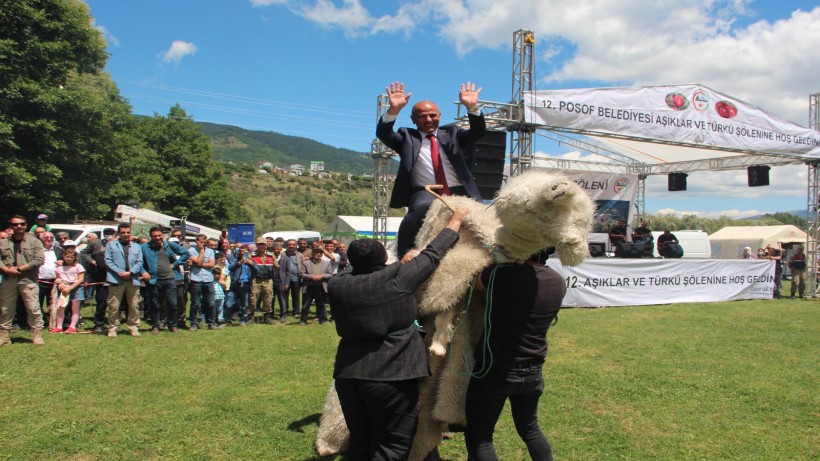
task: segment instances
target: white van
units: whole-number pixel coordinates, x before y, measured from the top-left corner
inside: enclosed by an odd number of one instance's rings
[[[85,239],[89,233],[95,233],[99,239],[104,238],[104,230],[109,229],[116,233],[118,224],[49,224],[52,233],[56,235],[59,232],[67,232],[69,236],[69,239],[75,241],[78,246],[78,250],[82,250],[87,245]]]
[[[313,242],[321,240],[321,235],[319,232],[303,230],[297,231],[276,231],[264,233],[261,237],[266,238],[270,237],[274,239],[281,237],[286,241],[290,239],[298,240],[303,239],[307,240],[308,248]]]
[[[711,244],[707,233],[700,230],[680,230],[671,232],[678,240],[684,252],[682,259],[707,259],[711,258]],[[653,247],[653,256],[658,258],[657,245],[657,239],[664,233],[661,231],[653,231],[654,240]]]

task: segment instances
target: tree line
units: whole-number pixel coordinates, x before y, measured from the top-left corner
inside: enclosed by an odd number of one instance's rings
[[[713,233],[725,227],[732,226],[762,226],[785,225],[793,225],[804,231],[807,231],[807,220],[790,213],[779,212],[770,214],[766,214],[756,219],[735,219],[724,216],[716,219],[703,218],[693,215],[676,216],[669,214],[647,214],[646,218],[650,224],[650,229],[658,231],[667,229],[671,231],[682,230],[701,230],[709,234]]]
[[[46,213],[57,221],[74,219],[110,219],[117,203],[139,202],[174,215],[196,216],[199,222],[212,225],[242,220],[234,194],[228,187],[223,166],[213,160],[208,138],[202,134],[190,116],[177,104],[167,114],[138,118],[109,75],[103,71],[107,58],[105,38],[93,25],[88,6],[80,0],[8,0],[0,10],[0,192],[0,209],[5,215]]]

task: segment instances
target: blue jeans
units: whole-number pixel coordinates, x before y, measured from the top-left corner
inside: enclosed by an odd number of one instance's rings
[[[482,378],[471,378],[468,388],[466,399],[466,411],[467,425],[465,431],[465,438],[469,459],[473,461],[498,460],[493,444],[494,429],[507,398],[510,399],[512,415],[517,432],[527,446],[531,459],[537,461],[553,461],[551,448],[546,437],[540,429],[537,418],[538,402],[544,389],[541,365],[531,367],[508,370],[492,370]]]
[[[189,319],[192,325],[198,324],[200,311],[204,314],[206,324],[210,326],[215,323],[214,310],[214,301],[215,291],[213,282],[206,282],[190,281],[189,285],[190,301]]]
[[[215,320],[220,323],[224,321],[224,314],[223,310],[226,298],[225,297],[214,300]]]

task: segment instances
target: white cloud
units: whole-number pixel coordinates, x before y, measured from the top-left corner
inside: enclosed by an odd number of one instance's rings
[[[733,219],[743,219],[763,215],[770,212],[765,211],[751,210],[739,210],[733,209],[720,211],[706,212],[696,211],[678,210],[670,208],[664,208],[652,214],[665,215],[672,215],[680,217],[693,215],[697,217],[708,219],[716,219],[722,217],[727,217]]]
[[[102,34],[106,41],[116,47],[120,47],[120,43],[117,37],[110,32],[106,27],[99,25],[94,24],[94,27]]]
[[[313,6],[304,5],[296,9],[296,12],[307,19],[324,26],[341,28],[347,36],[355,36],[360,34],[377,21],[370,15],[366,8],[362,6],[359,0],[343,0],[342,6],[338,7],[330,0],[317,0]]]
[[[654,199],[676,199],[685,194],[687,198],[699,198],[705,200],[713,200],[717,197],[724,199],[740,198],[745,199],[780,197],[805,197],[807,190],[807,167],[803,165],[790,165],[771,168],[769,175],[770,186],[748,187],[747,170],[717,171],[704,171],[690,172],[687,181],[687,191],[669,192],[667,188],[668,184],[666,175],[649,176],[646,181],[646,194]]]
[[[319,0],[250,0],[253,6],[287,5],[294,13],[324,26],[339,28],[349,36],[389,33],[411,35],[433,31],[463,56],[478,48],[502,49],[511,45],[512,32],[524,28],[535,32],[539,88],[575,81],[599,82],[603,85],[646,85],[700,83],[761,107],[793,122],[806,126],[809,94],[818,91],[815,77],[820,71],[820,6],[808,11],[795,10],[785,19],[772,22],[761,20],[742,27],[738,24],[759,17],[752,0],[634,0],[627,2],[600,0],[569,2],[562,0],[418,0],[401,4],[393,14],[375,17],[357,0]]]
[[[284,5],[288,3],[288,0],[250,0],[251,5],[255,7],[263,7],[273,5]]]
[[[186,56],[195,54],[198,50],[197,46],[193,43],[180,40],[174,40],[170,47],[163,55],[163,62],[171,62],[178,63]]]

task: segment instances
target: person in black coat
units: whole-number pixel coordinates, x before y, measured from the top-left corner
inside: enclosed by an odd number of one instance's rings
[[[386,266],[387,252],[379,240],[361,239],[350,242],[347,253],[353,272],[339,274],[328,280],[328,294],[334,315],[336,330],[340,337],[334,368],[335,385],[345,420],[350,432],[348,460],[402,460],[408,457],[418,421],[419,379],[430,375],[425,344],[415,322],[418,311],[414,292],[433,272],[444,255],[459,239],[458,231],[469,210],[458,209],[444,230],[421,252],[410,252],[402,261]]]
[[[482,199],[473,175],[468,168],[464,153],[466,148],[480,140],[486,134],[486,124],[478,105],[478,99],[481,88],[475,89],[475,84],[469,82],[462,84],[458,100],[467,107],[470,129],[462,129],[453,124],[439,127],[441,113],[437,105],[430,101],[422,101],[413,105],[411,119],[418,129],[408,128],[393,129],[398,114],[408,103],[412,93],[405,93],[404,83],[394,82],[387,89],[390,107],[378,123],[376,133],[378,139],[400,156],[400,163],[389,204],[391,208],[409,207],[400,226],[397,237],[397,254],[400,259],[414,244],[415,238],[434,197],[424,190],[424,185],[437,184],[445,186],[437,192],[441,195],[454,195],[469,196],[477,200]]]

